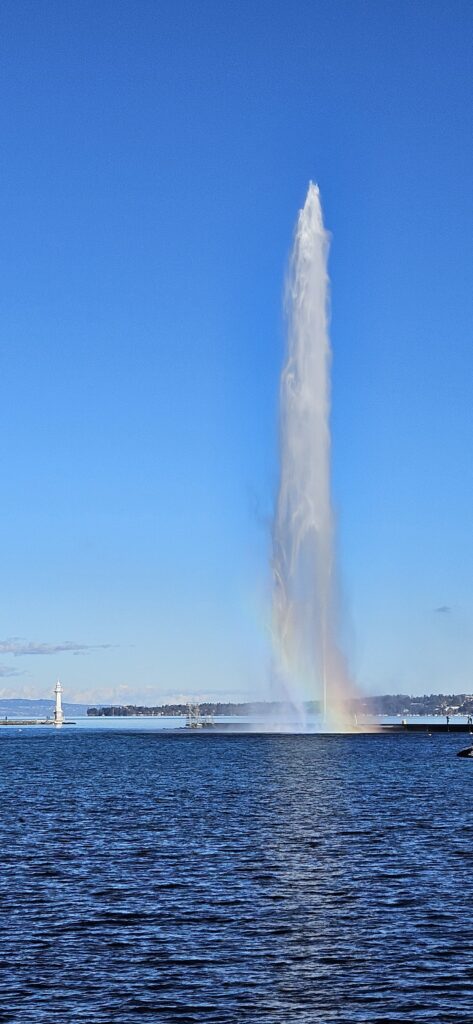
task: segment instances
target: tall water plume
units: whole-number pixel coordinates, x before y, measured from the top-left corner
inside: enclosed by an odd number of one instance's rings
[[[327,723],[333,728],[342,725],[352,688],[340,645],[337,617],[337,577],[334,549],[334,522],[331,497],[330,449],[330,388],[331,350],[328,326],[329,279],[327,269],[329,237],[324,227],[318,186],[310,183],[304,207],[299,213],[286,285],[287,351],[280,384],[280,478],[273,528],[273,627],[276,677],[280,695],[296,710],[299,727],[306,728],[305,705],[306,700],[319,700]]]

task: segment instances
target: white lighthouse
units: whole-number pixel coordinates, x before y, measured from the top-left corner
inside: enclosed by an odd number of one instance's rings
[[[63,725],[64,719],[64,714],[62,708],[61,698],[62,692],[62,688],[61,684],[59,680],[57,680],[55,688],[55,704],[54,721],[54,725],[58,727]]]

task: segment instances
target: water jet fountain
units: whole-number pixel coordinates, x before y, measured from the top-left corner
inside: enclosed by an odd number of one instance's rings
[[[345,729],[351,725],[348,704],[354,691],[340,643],[337,602],[337,573],[334,550],[334,521],[331,496],[330,449],[330,386],[331,350],[328,326],[329,281],[327,267],[329,237],[324,227],[319,190],[311,181],[303,209],[299,213],[286,284],[287,348],[280,386],[280,478],[273,525],[273,606],[274,676],[279,698],[292,708],[292,725],[304,731],[310,727],[306,711],[306,701],[318,700],[322,709],[323,729]]]

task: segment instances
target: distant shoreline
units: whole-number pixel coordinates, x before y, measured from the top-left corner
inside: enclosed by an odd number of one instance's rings
[[[421,696],[411,696],[400,694],[363,697],[351,701],[346,713],[360,718],[368,716],[376,718],[416,718],[433,717],[441,719],[473,716],[473,695],[463,694],[434,694]],[[93,706],[65,701],[63,706],[66,717],[114,717],[121,718],[136,717],[185,718],[188,714],[188,705],[184,703],[171,703],[148,706],[135,704],[115,705],[98,704]],[[281,713],[283,703],[269,701],[241,702],[205,701],[198,701],[201,715],[217,717],[238,717],[265,716]],[[0,703],[0,718],[46,719],[53,716],[54,702],[49,699],[1,698]],[[306,714],[319,714],[321,710],[319,703],[315,701],[306,703]]]
[[[473,695],[465,694],[433,694],[415,698],[404,694],[363,697],[352,700],[347,707],[347,713],[354,716],[394,717],[429,716],[448,717],[473,715]],[[87,708],[88,717],[134,717],[138,716],[157,717],[186,717],[188,713],[188,704],[167,704],[152,706],[130,705],[99,705]],[[211,702],[202,700],[198,702],[202,715],[241,717],[276,714],[285,706],[282,702],[270,701],[246,702]],[[307,714],[320,714],[322,709],[319,701],[306,702],[305,709]]]

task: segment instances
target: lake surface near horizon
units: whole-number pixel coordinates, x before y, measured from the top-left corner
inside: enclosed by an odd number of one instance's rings
[[[118,728],[3,729],[0,744],[2,887],[2,951],[0,1021],[18,1024],[133,1024],[140,1020],[186,1024],[320,1024],[331,1022],[466,1022],[472,1019],[473,973],[473,929],[470,913],[473,826],[471,812],[473,762],[455,757],[466,738],[454,734],[288,735],[193,733],[129,727]]]
[[[66,715],[66,720],[71,723],[67,728],[75,728],[97,730],[154,731],[166,729],[184,729],[188,718],[184,715],[178,716],[149,716],[143,715],[113,716]],[[287,731],[276,724],[268,727],[268,721],[258,716],[213,716],[215,727],[222,726],[227,727],[234,726],[237,731],[239,725],[246,731],[250,729],[254,731],[271,732],[273,727],[274,732]],[[438,724],[446,722],[444,716],[407,716],[366,716],[358,716],[357,725],[360,729],[387,724],[401,725],[402,720],[412,723]],[[45,726],[15,725],[16,716],[8,716],[8,727],[0,729],[0,735],[15,729],[23,731],[44,731]],[[308,720],[310,728],[313,732],[325,732],[324,725],[319,716],[314,716]],[[467,716],[451,715],[450,720],[451,724],[460,723],[466,724]],[[53,708],[49,717],[52,726]],[[19,723],[24,719],[18,718]]]

